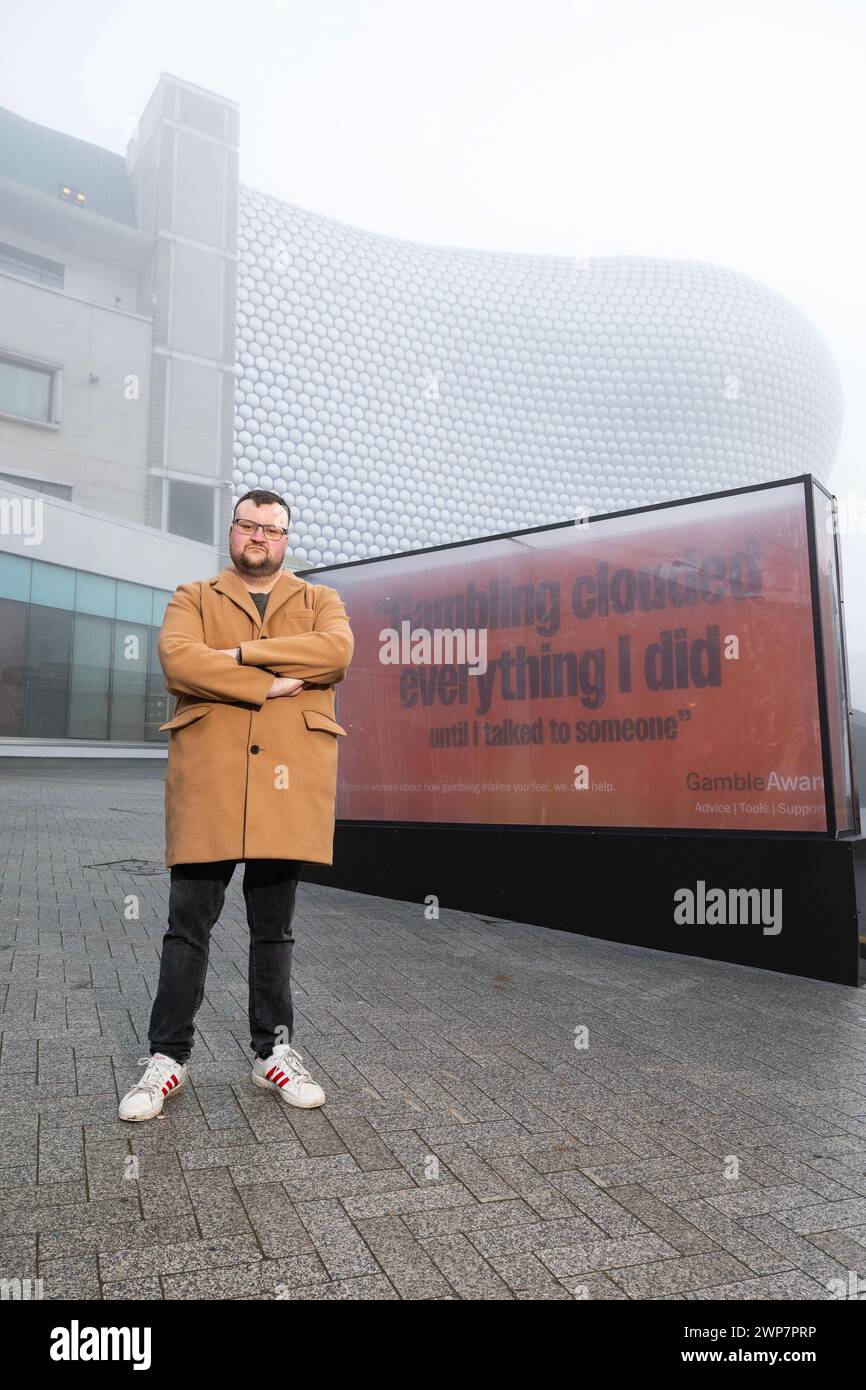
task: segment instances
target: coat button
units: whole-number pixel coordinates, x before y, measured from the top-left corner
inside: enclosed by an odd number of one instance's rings
[[[257,754],[260,750],[259,745],[254,744],[250,748],[250,753]]]

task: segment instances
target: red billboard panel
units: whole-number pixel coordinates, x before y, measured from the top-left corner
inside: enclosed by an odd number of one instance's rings
[[[800,482],[340,568],[320,574],[344,599],[355,637],[355,654],[346,679],[337,687],[339,718],[349,735],[341,740],[337,816],[345,820],[515,825],[822,832],[828,830],[804,485]]]

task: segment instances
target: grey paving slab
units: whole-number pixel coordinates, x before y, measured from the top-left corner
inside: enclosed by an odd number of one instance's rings
[[[386,1301],[399,1299],[399,1295],[384,1275],[377,1275],[345,1280],[333,1281],[327,1284],[300,1285],[289,1290],[286,1296],[295,1301]]]
[[[134,1301],[163,1300],[164,1296],[159,1279],[155,1277],[147,1279],[127,1281],[122,1281],[102,1285],[102,1299],[109,1301],[116,1300],[127,1301]]]
[[[56,1231],[80,1231],[96,1225],[110,1226],[116,1224],[124,1225],[136,1220],[141,1214],[141,1209],[135,1192],[131,1192],[120,1199],[102,1199],[70,1205],[21,1207],[6,1211],[0,1210],[0,1234],[15,1234]]]
[[[37,1207],[58,1206],[66,1205],[73,1206],[87,1200],[87,1187],[85,1181],[76,1181],[57,1183],[37,1183],[35,1179],[11,1186],[0,1187],[0,1212],[12,1210],[18,1208],[31,1210]]]
[[[43,1277],[46,1298],[376,1301],[829,1298],[833,1281],[862,1271],[866,1248],[866,1014],[857,990],[640,949],[447,908],[430,924],[416,905],[301,884],[295,921],[296,1045],[328,1094],[323,1109],[302,1113],[251,1087],[246,1012],[247,929],[238,871],[213,936],[211,963],[187,1085],[149,1125],[122,1125],[117,1100],[140,1071],[166,919],[169,879],[163,863],[162,783],[159,777],[46,768],[6,774],[0,823],[0,1277]],[[155,874],[111,867],[113,861],[151,861]],[[574,1049],[575,1021],[589,1027],[589,1048]],[[139,918],[126,921],[123,909],[130,892],[139,899]]]
[[[421,1237],[421,1244],[454,1291],[461,1299],[480,1300],[506,1300],[514,1298],[514,1292],[462,1233],[450,1235]]]
[[[860,1279],[866,1282],[866,1245],[861,1241],[853,1238],[844,1230],[834,1230],[826,1232],[814,1234],[810,1241],[841,1266],[856,1273]]]
[[[101,1295],[98,1267],[95,1255],[87,1254],[40,1262],[39,1277],[43,1282],[42,1297],[46,1300],[99,1299]]]
[[[131,1217],[126,1222],[109,1225],[84,1227],[73,1230],[40,1232],[38,1237],[40,1259],[62,1258],[89,1252],[97,1253],[134,1250],[156,1245],[173,1245],[186,1240],[196,1240],[200,1238],[199,1228],[193,1216],[149,1220]]]
[[[363,1218],[356,1222],[357,1229],[393,1286],[403,1299],[447,1299],[453,1296],[452,1286],[444,1278],[419,1241],[398,1216]]]
[[[570,1301],[575,1296],[563,1283],[555,1278],[541,1263],[533,1253],[525,1253],[488,1257],[491,1267],[509,1287],[517,1298],[528,1298],[533,1300]]]
[[[646,1299],[667,1298],[696,1289],[716,1289],[721,1286],[741,1280],[750,1273],[743,1264],[732,1256],[721,1254],[701,1254],[659,1261],[638,1269],[612,1269],[608,1271],[609,1277],[627,1292],[630,1298]]]
[[[714,1285],[699,1290],[686,1292],[681,1295],[684,1300],[707,1301],[741,1301],[748,1300],[771,1301],[795,1301],[828,1300],[834,1297],[824,1286],[802,1273],[794,1271],[787,1274],[757,1278],[720,1285]]]
[[[193,1171],[185,1174],[185,1180],[196,1221],[204,1237],[224,1236],[232,1234],[253,1234],[252,1227],[240,1196],[228,1170],[224,1169]]]
[[[660,1235],[676,1249],[685,1254],[713,1250],[714,1241],[680,1214],[651,1193],[636,1185],[614,1187],[609,1190],[609,1196],[633,1214],[646,1229]]]
[[[563,1279],[572,1275],[585,1275],[630,1266],[639,1268],[657,1261],[660,1256],[677,1257],[677,1251],[659,1236],[648,1234],[610,1239],[574,1240],[566,1244],[555,1243],[549,1247],[538,1246],[535,1252],[547,1268],[558,1278]]]
[[[866,1198],[854,1198],[846,1200],[831,1202],[803,1204],[795,1208],[789,1206],[778,1212],[780,1219],[794,1231],[804,1234],[817,1233],[866,1222]]]
[[[315,1254],[315,1247],[292,1201],[281,1183],[251,1184],[238,1189],[239,1193],[260,1248],[265,1257],[283,1257]]]
[[[789,1269],[792,1261],[748,1231],[733,1218],[723,1215],[701,1198],[694,1198],[678,1205],[677,1210],[692,1226],[706,1233],[717,1246],[733,1255],[758,1275],[782,1271]]]
[[[117,1282],[151,1276],[230,1267],[246,1260],[255,1261],[261,1256],[254,1236],[242,1234],[224,1238],[207,1238],[174,1244],[164,1243],[138,1249],[99,1253],[99,1272],[104,1282]]]
[[[36,1235],[23,1235],[0,1238],[0,1278],[33,1277],[37,1276],[37,1252],[38,1240]]]
[[[339,1201],[335,1199],[295,1202],[296,1211],[331,1278],[351,1278],[378,1272],[378,1266],[371,1251]]]
[[[518,1199],[481,1205],[466,1203],[452,1207],[402,1213],[401,1218],[408,1229],[417,1235],[433,1235],[496,1229],[538,1224],[538,1214],[527,1204]]]

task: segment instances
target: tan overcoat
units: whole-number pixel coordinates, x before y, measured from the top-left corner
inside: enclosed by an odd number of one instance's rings
[[[355,645],[344,604],[335,588],[309,583],[284,570],[269,595],[264,620],[232,565],[210,579],[180,585],[169,600],[157,645],[167,689],[178,697],[174,716],[160,728],[170,731],[165,789],[166,864],[259,858],[292,859],[332,864],[338,745],[346,731],[335,719],[334,688],[345,676]],[[292,676],[310,684],[295,695],[266,698],[275,675]],[[240,647],[241,663],[218,649]]]

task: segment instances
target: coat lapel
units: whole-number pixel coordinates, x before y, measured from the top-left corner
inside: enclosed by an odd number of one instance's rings
[[[233,566],[227,566],[210,583],[215,590],[225,595],[234,602],[260,627],[262,623],[258,610],[248,590],[239,577]],[[270,594],[265,612],[265,621],[268,622],[272,616],[296,591],[304,586],[305,581],[300,580],[284,569]]]

